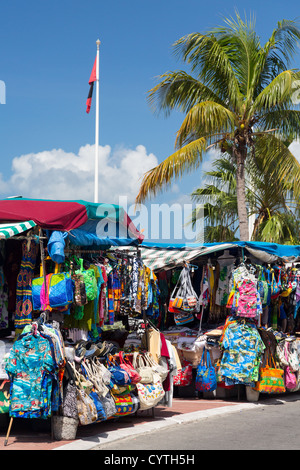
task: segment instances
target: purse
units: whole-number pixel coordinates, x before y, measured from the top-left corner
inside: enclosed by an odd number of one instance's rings
[[[166,379],[169,373],[169,370],[163,366],[159,364],[155,361],[153,356],[150,352],[146,352],[144,355],[144,356],[150,367],[152,367],[153,371],[159,375],[162,382]]]
[[[147,362],[142,354],[135,352],[133,354],[133,366],[136,371],[137,371],[141,378],[140,382],[139,383],[145,384],[149,383],[153,383],[155,377],[155,373],[152,368]]]
[[[272,357],[273,367],[270,366],[268,362],[265,367],[260,367],[259,377],[259,381],[257,381],[253,389],[263,393],[284,393],[286,390],[284,382],[284,370],[277,367],[276,366],[273,358]]]
[[[296,375],[291,369],[289,365],[284,369],[284,380],[285,386],[287,390],[292,390],[296,388],[297,384],[297,379]],[[288,363],[288,357],[287,350],[288,346],[289,345],[285,344],[285,357]]]
[[[138,392],[138,396],[140,403],[140,409],[145,410],[153,407],[157,405],[161,400],[165,394],[161,381],[157,380],[155,383],[147,384],[141,383],[135,384]]]
[[[171,295],[169,303],[169,312],[174,313],[174,320],[176,325],[183,325],[190,322],[194,321],[194,317],[193,312],[195,311],[199,312],[200,309],[199,300],[192,286],[191,280],[189,272],[189,269],[186,265],[182,270],[179,277],[174,289]]]
[[[128,357],[124,356],[124,354],[121,350],[119,353],[120,367],[126,371],[129,374],[131,381],[132,384],[135,384],[141,381],[142,377],[139,374],[134,368],[130,361],[129,361]]]
[[[108,369],[111,374],[111,379],[112,383],[118,386],[122,386],[131,384],[131,380],[129,375],[127,371],[123,369],[116,363],[112,364],[112,363],[109,359],[108,362],[109,365]]]
[[[107,395],[98,397],[100,400],[104,409],[106,415],[106,419],[108,419],[116,414],[117,410],[115,401],[111,393],[109,392],[108,391]]]
[[[115,416],[125,416],[131,414],[135,412],[136,405],[130,393],[126,395],[122,396],[117,395],[113,397],[115,401],[116,408],[116,412]]]
[[[211,363],[210,354],[208,350],[204,347],[200,363],[197,368],[195,382],[195,387],[197,391],[203,391],[207,392],[216,390],[217,386],[217,378],[215,368]],[[205,351],[206,353],[206,365],[205,362]]]
[[[86,425],[91,424],[97,421],[98,417],[97,409],[93,400],[83,389],[78,389],[77,387],[77,391],[76,398],[77,402],[78,418],[81,425]]]

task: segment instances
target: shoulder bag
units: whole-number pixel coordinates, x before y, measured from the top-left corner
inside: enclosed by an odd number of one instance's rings
[[[169,370],[163,366],[159,364],[155,361],[153,356],[150,352],[146,352],[144,355],[148,363],[156,373],[158,373],[160,377],[162,382],[166,379],[169,373]]]
[[[119,353],[120,367],[126,371],[129,374],[131,381],[132,384],[135,384],[141,381],[142,378],[138,372],[136,371],[128,358],[129,357],[124,356],[124,354],[121,350]]]
[[[153,383],[155,374],[152,367],[148,364],[147,363],[143,355],[139,353],[135,352],[133,354],[133,361],[132,363],[134,368],[138,373],[140,375],[141,379],[139,383]]]
[[[210,354],[208,350],[205,347],[203,350],[202,357],[200,363],[197,368],[196,374],[195,385],[196,390],[201,391],[212,391],[216,390],[217,386],[217,378],[215,368],[211,363]],[[205,362],[205,352],[206,354],[206,365]]]

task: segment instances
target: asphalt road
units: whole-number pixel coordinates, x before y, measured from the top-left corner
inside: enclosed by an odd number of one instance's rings
[[[300,393],[290,394],[287,399],[273,399],[264,400],[263,404],[256,408],[223,415],[206,418],[194,422],[176,425],[149,433],[120,440],[110,444],[99,445],[92,450],[119,451],[136,451],[149,451],[212,450],[300,450]]]

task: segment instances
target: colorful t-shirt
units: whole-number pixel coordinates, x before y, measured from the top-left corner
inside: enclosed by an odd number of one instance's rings
[[[250,384],[258,380],[259,368],[261,357],[265,348],[265,346],[255,326],[253,325],[237,321],[229,323],[225,331],[222,343],[223,353],[220,368],[220,375],[238,383]]]

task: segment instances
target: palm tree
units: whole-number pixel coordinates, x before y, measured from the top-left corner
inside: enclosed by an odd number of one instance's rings
[[[299,204],[294,198],[289,184],[276,178],[273,170],[264,171],[261,159],[257,158],[248,165],[246,175],[246,200],[250,208],[249,215],[254,214],[255,218],[252,240],[289,244],[298,244],[300,240],[300,226],[298,214]],[[195,190],[191,195],[193,201],[204,205],[205,226],[204,237],[204,242],[235,241],[237,226],[237,202],[235,173],[236,175],[236,165],[230,154],[226,153],[213,163],[214,169],[204,174],[209,178],[205,185]],[[194,226],[197,220],[198,212],[194,209],[190,222]]]
[[[289,68],[300,37],[300,30],[295,21],[281,20],[267,42],[262,46],[254,28],[255,24],[253,20],[242,20],[238,14],[236,19],[226,19],[224,25],[213,29],[205,34],[193,33],[181,38],[173,45],[176,53],[190,66],[192,75],[182,70],[168,72],[160,76],[160,82],[147,93],[149,101],[155,111],[163,111],[167,114],[176,109],[184,113],[185,117],[176,137],[174,153],[144,175],[136,200],[137,204],[171,184],[173,179],[182,177],[185,172],[192,172],[199,168],[204,154],[209,148],[232,146],[233,155],[236,165],[236,187],[240,238],[244,241],[249,240],[247,209],[245,187],[245,165],[256,156],[264,156],[264,165],[265,171],[276,163],[277,173],[280,180],[288,179],[296,195],[300,195],[300,165],[284,142],[286,138],[296,139],[299,135],[300,123],[300,113],[297,106],[293,104],[293,98],[299,89],[300,72]]]

